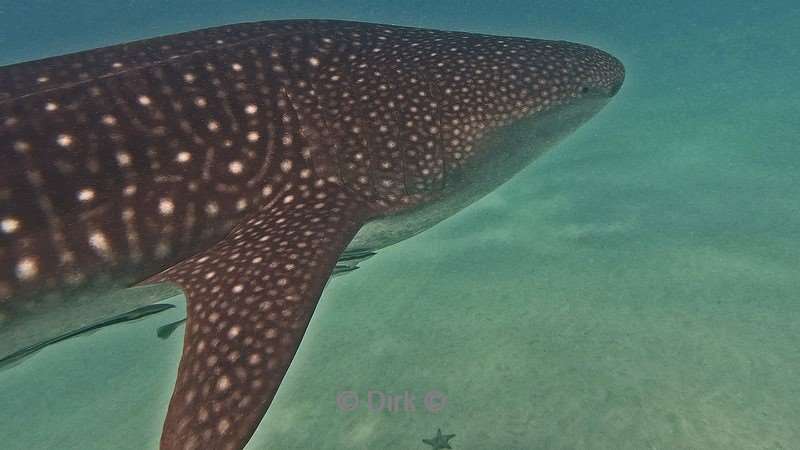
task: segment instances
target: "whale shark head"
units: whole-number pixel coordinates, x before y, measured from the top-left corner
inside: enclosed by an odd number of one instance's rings
[[[622,63],[612,55],[590,46],[568,42],[397,27],[371,26],[334,36],[335,41],[360,42],[342,59],[330,58],[337,70],[320,74],[314,86],[321,95],[354,97],[359,109],[336,101],[323,103],[331,112],[327,122],[330,128],[357,129],[366,143],[361,150],[354,139],[345,147],[357,150],[339,152],[344,182],[374,197],[379,205],[400,206],[400,212],[387,219],[365,225],[348,247],[354,250],[381,248],[423,231],[496,188],[601,110],[620,89],[625,73]],[[341,112],[352,111],[353,121],[342,121],[350,116]]]
[[[328,140],[340,145],[335,162],[344,183],[383,206],[423,203],[440,194],[465,189],[486,193],[599,111],[619,90],[624,78],[624,66],[612,55],[589,46],[567,42],[388,26],[325,22],[291,44],[312,63],[308,86],[309,96],[318,100],[326,128],[332,133]]]
[[[589,46],[569,42],[471,35],[459,41],[461,45],[450,47],[444,57],[446,61],[433,65],[430,75],[440,93],[441,152],[445,167],[445,186],[455,187],[465,183],[474,191],[484,183],[489,190],[504,181],[599,112],[620,89],[624,79],[624,67],[619,60],[605,52]]]

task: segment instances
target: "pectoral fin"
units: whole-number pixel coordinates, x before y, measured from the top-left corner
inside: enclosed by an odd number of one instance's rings
[[[210,249],[182,262],[149,280],[155,282],[171,281],[181,286],[187,298],[188,317],[182,357],[161,440],[161,450],[221,449],[241,449],[252,435],[274,396],[300,342],[322,290],[340,254],[359,228],[366,214],[336,186],[329,184],[322,188],[284,193],[282,198],[236,227],[229,236]]]

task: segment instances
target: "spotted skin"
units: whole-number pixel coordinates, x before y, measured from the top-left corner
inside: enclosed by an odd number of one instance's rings
[[[257,427],[291,361],[328,277],[344,249],[364,254],[420,232],[491,191],[602,108],[618,90],[625,75],[621,63],[607,53],[579,44],[337,21],[302,20],[240,24],[168,36],[0,68],[0,355],[79,320],[96,308],[121,312],[133,305],[106,305],[94,291],[138,283],[174,282],[186,293],[188,318],[182,358],[161,441],[161,449],[241,449]]]

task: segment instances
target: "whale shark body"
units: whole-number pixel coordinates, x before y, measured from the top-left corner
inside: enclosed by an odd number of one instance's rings
[[[625,76],[621,62],[601,50],[568,42],[492,36],[340,21],[296,20],[238,24],[156,38],[0,68],[0,357],[107,316],[119,314],[153,301],[144,295],[112,300],[99,294],[113,288],[162,283],[178,285],[187,298],[187,320],[182,357],[161,440],[161,449],[242,449],[266,411],[294,355],[325,284],[338,261],[359,257],[425,230],[493,190],[600,110],[619,89]]]

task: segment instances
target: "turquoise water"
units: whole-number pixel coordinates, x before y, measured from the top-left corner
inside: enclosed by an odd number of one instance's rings
[[[0,2],[0,64],[223,23],[293,17],[325,17],[579,41],[603,48],[624,60],[628,73],[624,88],[600,115],[498,191],[424,234],[384,250],[357,271],[329,283],[298,353],[274,403],[247,449],[426,449],[421,440],[442,432],[454,435],[452,449],[800,449],[800,257],[800,145],[797,76],[800,71],[800,7],[788,2],[671,2],[662,6],[638,2],[352,2],[134,1]],[[180,354],[180,335],[163,342],[154,329],[182,316],[175,310],[131,325],[121,325],[53,346],[13,369],[0,372],[0,449],[156,449]],[[364,394],[369,389],[395,394],[442,392],[448,401],[441,411],[341,412],[335,396],[346,389]]]

